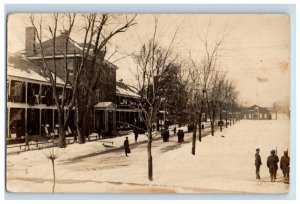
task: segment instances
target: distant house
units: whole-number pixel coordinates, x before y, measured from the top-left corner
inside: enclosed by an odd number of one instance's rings
[[[244,119],[257,120],[265,120],[272,119],[272,117],[270,111],[266,108],[265,108],[255,105],[252,106],[248,108],[245,108],[243,112],[243,117]]]

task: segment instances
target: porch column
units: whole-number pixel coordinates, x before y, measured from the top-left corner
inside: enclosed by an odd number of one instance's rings
[[[108,111],[106,110],[104,110],[105,120],[105,131],[108,131]]]
[[[7,134],[6,138],[10,137],[10,107],[8,107],[7,110]]]
[[[25,137],[27,134],[27,120],[28,118],[27,111],[29,109],[25,108]]]
[[[115,133],[116,129],[116,111],[113,111],[113,130]]]
[[[41,117],[42,119],[42,109],[38,109],[39,111],[39,135],[42,135],[41,132],[42,134],[41,130],[42,122]]]

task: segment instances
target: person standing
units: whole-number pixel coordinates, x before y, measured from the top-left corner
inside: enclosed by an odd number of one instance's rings
[[[260,179],[260,166],[262,165],[261,158],[259,154],[260,153],[260,149],[258,147],[256,150],[255,159],[256,173],[256,179]]]
[[[290,163],[290,159],[288,155],[288,152],[286,151],[284,151],[284,155],[281,157],[280,162],[280,169],[282,170],[284,178],[284,182],[287,183],[289,183],[289,179]]]
[[[276,176],[276,172],[278,168],[278,167],[277,163],[279,162],[279,158],[278,157],[275,153],[275,150],[272,150],[270,153],[272,154],[268,157],[267,162],[267,166],[269,169],[271,180],[271,182],[275,182]]]
[[[124,146],[125,152],[126,158],[130,152],[131,153],[129,146],[129,141],[127,136],[124,142]]]
[[[137,143],[138,135],[138,129],[136,128],[134,128],[135,142],[136,143]]]

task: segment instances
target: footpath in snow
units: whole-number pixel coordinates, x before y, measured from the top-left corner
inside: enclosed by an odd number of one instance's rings
[[[266,166],[266,160],[271,150],[277,148],[278,156],[282,156],[284,150],[289,149],[290,140],[289,125],[289,120],[268,120],[262,121],[242,120],[233,126],[223,129],[223,132],[217,131],[214,136],[208,135],[203,138],[201,143],[197,139],[196,148],[196,155],[191,155],[191,133],[185,133],[185,142],[181,144],[177,142],[177,137],[171,136],[169,142],[163,142],[159,135],[153,143],[153,159],[154,181],[148,181],[147,174],[147,138],[144,134],[139,136],[139,143],[135,144],[133,134],[128,135],[132,153],[126,158],[122,147],[125,136],[106,140],[113,141],[113,145],[102,141],[89,142],[83,145],[73,144],[62,150],[57,151],[64,151],[56,161],[56,181],[55,192],[72,192],[141,193],[146,192],[151,193],[288,193],[289,185],[282,182],[282,172],[278,169],[278,178],[276,183],[270,183],[268,168]],[[44,154],[49,149],[24,152],[18,155],[7,155],[7,190],[14,192],[52,192],[52,167],[50,161],[45,159]],[[261,180],[255,180],[254,156],[256,148],[260,148],[262,161],[261,172]]]

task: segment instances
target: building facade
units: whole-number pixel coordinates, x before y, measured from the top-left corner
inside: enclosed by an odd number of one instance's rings
[[[250,107],[245,109],[243,112],[243,119],[258,120],[268,120],[272,119],[272,116],[270,112],[267,108],[265,108],[255,105],[254,105]]]
[[[26,28],[25,46],[25,50],[8,56],[7,63],[7,139],[8,143],[20,142],[24,141],[25,135],[43,135],[44,126],[50,127],[52,131],[57,133],[58,129],[58,114],[53,95],[50,80],[44,72],[43,65],[43,59],[52,72],[56,71],[56,90],[59,96],[59,100],[64,100],[66,107],[69,103],[72,95],[72,84],[74,81],[74,73],[78,68],[81,57],[82,46],[69,38],[69,43],[68,50],[63,46],[66,42],[66,38],[64,34],[56,37],[55,67],[53,59],[53,44],[51,40],[43,42],[44,57],[42,57],[35,43],[35,34],[33,28]],[[117,67],[108,61],[103,59],[91,70],[87,74],[93,75],[87,83],[94,83],[93,92],[93,109],[90,114],[92,121],[89,129],[109,135],[116,135],[116,130],[124,127],[120,123],[124,123],[132,124],[138,117],[138,96],[135,91],[135,89],[131,87],[129,92],[124,83],[117,85],[116,78]],[[68,127],[73,130],[76,130],[76,115],[73,107],[68,123]],[[67,66],[69,77],[64,97],[62,92],[65,81],[65,65],[66,61],[65,56],[61,53],[67,53]]]

